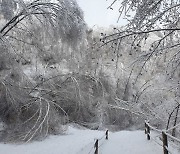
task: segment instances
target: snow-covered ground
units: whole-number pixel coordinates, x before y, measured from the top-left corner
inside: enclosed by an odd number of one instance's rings
[[[64,135],[55,136],[51,136],[45,140],[40,142],[34,142],[26,144],[21,145],[9,144],[0,144],[0,154],[94,154],[94,144],[96,139],[101,139],[99,143],[100,148],[99,149],[99,154],[121,154],[119,153],[126,154],[162,154],[163,152],[162,147],[155,142],[154,140],[148,141],[146,139],[146,135],[145,137],[144,131],[130,131],[110,132],[109,135],[109,140],[105,140],[104,131],[96,131],[84,129],[78,129],[71,126],[69,126],[68,129],[67,133]],[[160,143],[160,141],[156,138],[155,138],[156,134],[153,133],[154,138]],[[173,154],[178,154],[178,152],[173,149]]]

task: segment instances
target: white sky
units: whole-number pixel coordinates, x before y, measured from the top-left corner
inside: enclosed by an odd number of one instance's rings
[[[121,25],[125,24],[125,21],[121,20],[117,23],[119,13],[118,12],[118,8],[117,4],[115,9],[114,7],[113,10],[109,9],[107,11],[107,8],[112,1],[113,3],[113,0],[77,0],[77,2],[81,8],[84,12],[85,20],[89,27],[94,27],[92,26],[96,25],[104,27],[108,27],[110,25]]]

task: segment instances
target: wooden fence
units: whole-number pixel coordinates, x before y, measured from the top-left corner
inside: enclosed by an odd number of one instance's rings
[[[167,154],[171,153],[171,154],[173,153],[169,151],[171,150],[168,148],[168,138],[179,143],[180,143],[180,139],[176,138],[173,136],[167,133],[169,132],[169,131],[174,129],[175,128],[180,126],[180,124],[177,125],[167,130],[160,130],[155,128],[148,123],[150,122],[145,121],[145,133],[147,136],[147,140],[151,140],[151,134],[150,136],[151,130],[152,130],[156,132],[160,133],[161,137],[162,135],[162,140],[163,154]],[[99,148],[101,145],[100,146],[99,141],[105,138],[107,141],[109,137],[109,132],[108,130],[104,133],[106,134],[99,139],[96,139],[94,145],[94,154],[99,154]]]
[[[100,145],[99,146],[99,141],[103,139],[105,137],[106,140],[108,140],[109,136],[109,131],[108,130],[104,133],[106,134],[102,137],[100,138],[102,139],[96,139],[94,146],[95,150],[94,154],[98,154]]]
[[[151,139],[150,134],[150,130],[153,130],[154,131],[162,134],[162,136],[163,150],[164,154],[169,154],[170,152],[169,148],[168,147],[168,138],[170,138],[170,139],[179,143],[180,143],[180,139],[176,138],[169,134],[168,135],[168,131],[172,130],[173,129],[178,126],[180,125],[178,125],[170,129],[166,130],[159,130],[153,127],[148,123],[150,122],[145,121],[145,133],[147,136],[147,140],[150,140]]]

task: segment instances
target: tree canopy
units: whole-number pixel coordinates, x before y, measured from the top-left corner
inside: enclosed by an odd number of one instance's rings
[[[121,29],[114,28],[116,29],[112,35],[104,36],[102,40],[105,40],[105,44],[110,43],[113,45],[118,46],[121,44],[121,40],[125,38],[129,38],[133,40],[131,43],[133,49],[139,47],[143,44],[149,43],[146,41],[150,35],[155,34],[158,36],[158,40],[156,37],[151,45],[151,48],[149,48],[148,52],[143,52],[145,53],[139,57],[144,59],[144,63],[143,68],[151,58],[164,56],[164,63],[166,62],[167,69],[166,70],[168,75],[173,76],[175,74],[179,76],[180,54],[179,49],[180,51],[180,15],[179,17],[180,9],[180,4],[178,0],[122,0],[121,4],[119,7],[119,20],[121,16],[126,19],[128,23],[126,26]],[[119,5],[116,0],[114,0],[112,4],[107,8],[113,8],[114,5]]]

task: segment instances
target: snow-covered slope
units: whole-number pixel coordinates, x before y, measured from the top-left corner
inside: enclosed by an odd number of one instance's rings
[[[94,154],[94,144],[96,139],[98,139],[102,138],[99,143],[100,148],[99,149],[99,154],[121,154],[119,153],[126,154],[159,154],[163,153],[162,147],[153,141],[155,140],[147,141],[143,131],[130,131],[110,132],[109,135],[109,140],[105,140],[104,133],[104,131],[96,131],[84,129],[77,129],[69,125],[68,130],[66,135],[56,136],[52,136],[45,140],[41,142],[35,142],[21,145],[1,144],[0,145],[0,154]],[[173,154],[177,154],[179,153],[174,150],[173,149]]]

